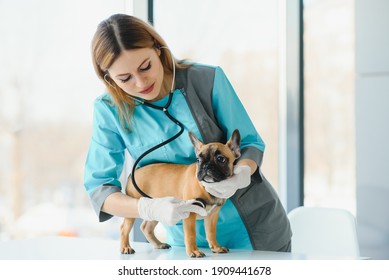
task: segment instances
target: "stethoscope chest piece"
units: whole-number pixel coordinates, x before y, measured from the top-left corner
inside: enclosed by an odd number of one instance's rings
[[[194,203],[193,201],[193,205],[196,205],[201,207],[205,209],[206,207],[206,203],[204,199],[200,198],[196,198],[195,201]]]

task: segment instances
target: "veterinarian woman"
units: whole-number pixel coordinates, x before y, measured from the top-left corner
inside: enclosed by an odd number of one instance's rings
[[[291,251],[291,232],[288,219],[276,193],[260,171],[265,146],[226,76],[220,67],[216,67],[185,63],[174,59],[164,40],[146,23],[132,16],[116,14],[100,23],[94,36],[92,44],[92,57],[96,73],[108,90],[94,101],[94,109],[93,132],[85,167],[85,187],[100,221],[109,220],[112,216],[129,217],[138,217],[148,220],[158,220],[167,226],[167,242],[171,245],[184,246],[182,222],[192,211],[205,216],[204,209],[189,202],[170,198],[148,198],[134,199],[122,193],[122,187],[119,178],[123,168],[125,149],[135,161],[146,151],[177,134],[180,128],[160,110],[144,105],[138,100],[143,100],[157,106],[165,106],[169,99],[169,92],[173,90],[173,97],[168,108],[169,113],[183,125],[185,132],[175,140],[154,151],[139,162],[139,166],[160,162],[168,162],[182,164],[190,164],[197,160],[187,132],[193,131],[197,137],[205,143],[218,141],[225,143],[235,129],[239,129],[241,136],[241,148],[242,154],[234,170],[247,171],[238,173],[231,179],[212,184],[205,184],[206,190],[212,194],[228,198],[220,212],[217,228],[217,238],[220,244],[229,248],[249,249],[275,251]],[[199,220],[197,224],[197,244],[201,247],[209,246],[205,238],[203,221]]]

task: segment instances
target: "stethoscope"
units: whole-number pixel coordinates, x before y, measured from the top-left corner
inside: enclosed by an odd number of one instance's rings
[[[140,155],[134,163],[131,174],[131,180],[134,187],[143,197],[153,198],[141,190],[141,189],[136,182],[135,177],[135,173],[138,163],[146,156],[152,152],[164,146],[178,138],[184,131],[184,125],[170,114],[168,110],[173,98],[173,88],[169,94],[169,99],[165,106],[158,106],[143,100],[137,100],[143,105],[159,110],[163,111],[168,118],[178,126],[180,127],[180,131],[173,136],[161,143],[149,149]],[[201,198],[195,198],[195,202],[192,204],[205,208],[206,204],[205,200]]]
[[[178,126],[180,127],[180,131],[176,134],[165,141],[149,149],[140,155],[136,161],[134,162],[131,174],[131,180],[134,187],[142,196],[149,198],[152,197],[142,191],[136,182],[135,177],[135,172],[138,165],[141,160],[146,156],[152,152],[164,146],[173,141],[177,138],[184,132],[184,128],[183,124],[176,119],[169,113],[168,109],[172,101],[173,97],[175,81],[175,62],[173,57],[171,53],[172,61],[173,73],[171,87],[168,100],[165,106],[158,106],[146,101],[133,96],[128,96],[143,105],[147,106],[151,108],[163,111],[168,118]],[[163,48],[169,50],[170,52],[169,48],[163,46],[159,48],[161,49]]]
[[[131,176],[132,183],[134,187],[142,196],[146,197],[151,198],[151,197],[140,189],[136,182],[135,177],[135,171],[139,162],[146,156],[152,152],[164,146],[178,138],[184,131],[184,127],[182,123],[180,122],[169,113],[168,109],[170,105],[173,98],[173,91],[169,92],[169,97],[168,101],[165,106],[158,106],[143,100],[138,100],[142,104],[149,107],[159,110],[163,111],[168,118],[178,126],[180,127],[180,131],[176,134],[163,142],[149,149],[140,155],[136,161],[135,161],[132,169]]]

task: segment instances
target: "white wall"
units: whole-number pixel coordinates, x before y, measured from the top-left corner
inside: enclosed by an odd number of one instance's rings
[[[357,190],[357,212],[358,230],[361,248],[361,255],[371,257],[375,259],[389,259],[389,123],[389,38],[388,34],[389,26],[389,0],[356,0],[356,11],[355,15],[356,31],[356,97],[355,101],[356,119],[356,154],[357,164],[356,168]]]

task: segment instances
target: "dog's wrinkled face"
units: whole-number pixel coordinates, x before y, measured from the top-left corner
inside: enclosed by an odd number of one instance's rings
[[[195,149],[197,160],[197,178],[199,181],[203,181],[211,183],[214,182],[218,182],[226,179],[232,175],[234,162],[238,158],[240,157],[240,135],[238,130],[235,130],[231,137],[225,145],[220,143],[215,143],[203,144],[191,131],[189,134],[190,139]]]

